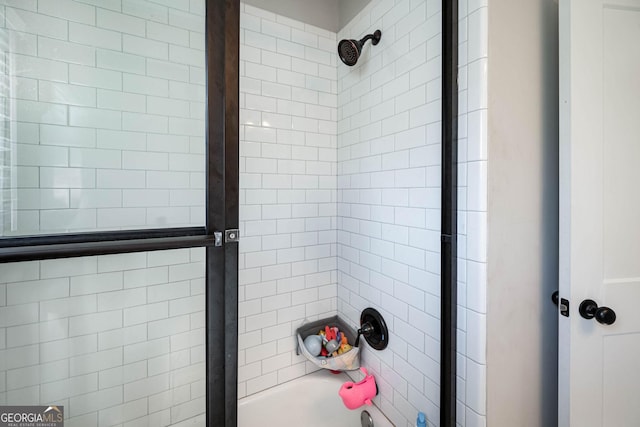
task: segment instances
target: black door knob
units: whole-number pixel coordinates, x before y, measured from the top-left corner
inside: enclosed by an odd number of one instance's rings
[[[587,299],[581,303],[579,308],[579,312],[582,317],[586,319],[591,319],[593,318],[601,324],[612,325],[616,320],[616,315],[613,309],[606,307],[599,307],[595,301]]]
[[[613,324],[616,320],[616,316],[615,311],[607,307],[599,307],[596,311],[595,318],[599,323],[609,325]]]

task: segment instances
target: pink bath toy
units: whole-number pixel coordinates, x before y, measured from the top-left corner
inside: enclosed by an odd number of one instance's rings
[[[372,400],[377,394],[377,387],[373,375],[370,375],[365,368],[360,368],[366,377],[358,383],[348,382],[344,383],[339,390],[339,394],[347,408],[352,409],[356,409],[365,404],[372,405]]]

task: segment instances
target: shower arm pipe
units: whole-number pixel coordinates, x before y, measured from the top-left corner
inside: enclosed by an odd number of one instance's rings
[[[366,41],[371,40],[373,45],[377,45],[380,40],[382,35],[380,30],[375,30],[373,34],[368,34],[358,41],[363,47],[366,42]]]
[[[374,34],[367,34],[367,35],[363,37],[363,38],[359,40],[360,44],[363,45],[369,40],[376,40],[376,36],[375,38]]]

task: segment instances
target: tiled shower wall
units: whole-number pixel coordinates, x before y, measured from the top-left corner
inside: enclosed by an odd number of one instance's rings
[[[459,0],[459,7],[459,155],[458,242],[458,296],[457,415],[457,425],[464,427],[486,427],[486,308],[487,286],[487,92],[488,0]]]
[[[2,122],[0,128],[2,147],[0,165],[3,169],[0,197],[4,207],[0,235],[8,235],[87,230],[204,225],[204,117],[205,109],[204,0],[38,0],[1,0],[0,6],[0,89]]]
[[[318,296],[317,290],[290,268],[303,261],[305,250],[290,251],[299,233],[307,233],[305,221],[292,221],[297,210],[308,204],[309,190],[292,203],[283,197],[300,182],[316,182],[303,161],[317,161],[313,150],[311,159],[295,158],[309,142],[308,134],[317,128],[301,128],[298,116],[308,111],[304,103],[320,103],[326,107],[337,107],[337,142],[328,131],[330,145],[319,148],[318,155],[330,155],[337,150],[337,179],[329,189],[337,189],[337,211],[328,202],[326,206],[338,222],[299,245],[323,245],[322,235],[338,243],[338,251],[327,252],[319,265],[338,265],[339,275],[322,285],[331,297],[334,282],[338,281],[338,312],[354,325],[358,324],[360,311],[367,306],[377,307],[385,314],[394,338],[390,348],[382,353],[365,351],[364,361],[378,377],[381,391],[378,404],[397,425],[413,424],[417,410],[426,411],[430,420],[438,420],[439,392],[439,337],[440,123],[441,15],[439,1],[373,1],[340,33],[338,38],[359,37],[379,27],[383,33],[382,42],[374,48],[368,45],[356,68],[349,68],[335,61],[335,35],[311,28],[312,36],[303,34],[306,25],[245,5],[242,17],[241,79],[242,125],[241,162],[242,241],[241,246],[240,397],[304,374],[310,368],[292,352],[295,327],[304,320],[334,314],[336,306],[324,306],[324,310],[307,312],[310,300],[299,300],[296,295]],[[328,95],[310,93],[308,77],[337,66],[338,84],[331,92],[335,105],[321,101]],[[300,68],[309,58],[309,49],[324,43],[326,62]],[[275,186],[272,175],[285,175],[293,159],[301,167],[291,182],[286,175]],[[322,216],[322,204],[308,212]],[[293,263],[284,255],[293,253],[300,257]],[[285,225],[294,223],[300,227],[292,233]],[[293,81],[292,72],[307,74]],[[276,236],[283,246],[272,246]],[[277,208],[283,217],[274,217]],[[297,317],[288,316],[295,309]]]
[[[398,426],[414,425],[418,410],[425,412],[430,426],[439,424],[440,330],[440,257],[441,93],[441,1],[374,0],[340,32],[338,38],[359,38],[380,28],[383,37],[377,46],[366,45],[357,65],[352,68],[338,63],[338,312],[353,324],[359,324],[360,311],[370,305],[381,310],[390,329],[389,349],[379,352],[366,348],[363,355],[364,364],[375,374],[380,391],[376,401],[387,416]]]
[[[204,248],[4,264],[0,265],[0,405],[64,405],[67,427],[130,426],[205,426],[205,377]]]
[[[257,79],[242,77],[241,91],[247,95],[249,86],[262,105],[252,107],[251,115],[243,118],[244,125],[268,127],[271,112],[290,114],[287,109],[296,94],[308,93],[308,99],[337,110],[337,153],[337,228],[338,312],[352,324],[358,324],[360,309],[370,305],[382,310],[392,331],[391,347],[383,352],[364,351],[364,363],[376,373],[381,393],[376,402],[396,425],[414,425],[417,410],[426,411],[431,424],[438,425],[439,387],[439,275],[440,139],[441,2],[434,0],[373,0],[336,38],[358,38],[379,28],[383,34],[380,45],[373,47],[368,43],[357,65],[351,69],[335,61],[335,37],[322,31],[317,43],[326,43],[327,61],[318,67],[337,66],[337,102],[329,105],[326,92],[316,96],[302,90],[302,81],[276,96],[271,91],[274,83],[283,83],[295,65],[308,55],[310,47],[301,48],[303,24],[246,6],[242,25],[253,40],[245,39],[243,49],[252,42],[262,50],[251,53],[254,72],[269,76]],[[459,100],[458,335],[457,421],[459,426],[486,426],[486,359],[487,105],[487,0],[461,0],[459,4]],[[306,291],[307,281],[290,279],[287,266],[284,279],[259,276],[278,268],[279,250],[261,246],[266,240],[249,226],[255,223],[265,235],[284,234],[284,245],[290,240],[279,219],[262,222],[262,217],[245,222],[246,236],[240,249],[248,252],[271,251],[271,265],[241,270],[241,312],[250,307],[255,313],[241,319],[241,332],[250,338],[240,344],[257,352],[249,364],[246,351],[241,350],[241,397],[305,373],[305,364],[291,352],[293,332],[301,318],[332,315],[335,307],[303,314],[302,303],[292,295],[316,294],[316,290]],[[243,174],[241,189],[259,189],[269,212],[277,202],[281,190],[265,192],[264,171]],[[273,161],[273,154],[255,149],[252,156],[243,151],[243,162],[253,157],[266,157],[270,175],[285,163]],[[274,134],[278,145],[289,146],[292,133],[278,128]],[[261,200],[242,202],[255,216],[265,211]],[[281,293],[288,294],[292,286],[298,286],[291,296],[281,297],[285,308],[274,310],[272,304]],[[248,319],[284,326],[246,329]],[[274,52],[279,53],[276,72],[256,65],[274,65]],[[334,279],[321,289],[331,297]],[[257,141],[272,149],[274,130],[266,141]],[[291,26],[274,33],[273,22]],[[298,103],[291,120],[306,110]],[[297,304],[298,321],[287,317]],[[246,136],[241,149],[254,146]],[[329,228],[317,235],[332,238]],[[333,264],[332,258],[324,258],[320,264]],[[331,151],[319,149],[318,155],[330,155]],[[292,183],[309,178],[299,174]],[[267,114],[258,113],[265,105]],[[250,19],[254,29],[247,31]],[[285,50],[296,45],[297,51]]]
[[[294,331],[305,319],[312,320],[336,314],[336,292],[336,142],[337,94],[335,49],[336,34],[247,5],[241,4],[240,91],[241,114],[240,145],[240,224],[241,228],[239,286],[239,398],[303,375],[313,368],[295,353]]]

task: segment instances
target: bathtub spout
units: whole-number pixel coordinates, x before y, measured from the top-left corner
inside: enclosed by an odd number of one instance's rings
[[[361,414],[361,427],[374,427],[374,422],[371,416],[368,411],[364,410],[363,410]]]

